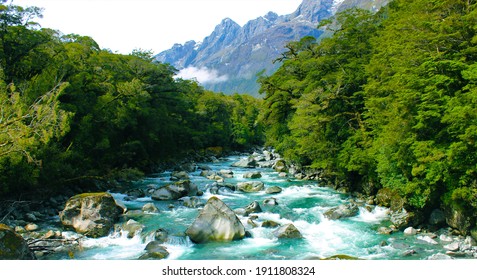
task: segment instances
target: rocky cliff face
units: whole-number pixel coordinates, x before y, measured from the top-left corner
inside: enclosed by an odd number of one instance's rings
[[[307,36],[319,37],[323,32],[315,28],[320,21],[333,15],[342,6],[370,5],[370,2],[376,2],[376,6],[380,6],[386,0],[304,0],[294,13],[287,15],[278,15],[272,12],[248,22],[242,27],[228,17],[215,27],[214,31],[200,43],[193,41],[186,42],[184,45],[176,44],[170,49],[159,53],[156,57],[157,61],[168,63],[180,70],[180,75],[185,78],[195,78],[207,89],[228,94],[239,93],[246,93],[254,95],[258,95],[259,86],[256,82],[256,75],[264,69],[266,74],[270,74],[278,68],[280,64],[272,62],[284,51],[286,43],[295,41]]]

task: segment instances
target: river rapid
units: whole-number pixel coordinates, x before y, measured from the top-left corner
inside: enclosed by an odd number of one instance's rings
[[[111,193],[117,202],[125,205],[128,210],[114,231],[108,236],[100,238],[90,238],[82,237],[79,242],[79,248],[72,253],[60,252],[45,255],[43,259],[77,259],[98,260],[121,259],[138,259],[144,252],[145,246],[154,239],[154,232],[159,229],[165,229],[168,233],[168,239],[163,245],[169,253],[167,259],[176,260],[293,260],[326,258],[337,255],[346,255],[362,259],[380,260],[413,259],[426,259],[432,256],[446,253],[444,246],[451,243],[442,241],[437,236],[448,233],[444,230],[435,233],[431,240],[428,233],[420,232],[414,235],[406,235],[401,231],[390,234],[379,234],[378,228],[390,226],[389,209],[362,203],[359,207],[359,212],[356,216],[334,220],[325,217],[324,213],[331,208],[347,203],[353,198],[329,188],[318,185],[316,181],[297,180],[291,177],[280,177],[279,173],[270,168],[238,168],[231,165],[245,156],[229,156],[204,165],[217,172],[225,169],[233,171],[233,178],[225,178],[225,183],[235,184],[246,181],[257,180],[264,182],[265,187],[278,186],[283,189],[281,193],[268,194],[263,190],[256,193],[248,193],[221,188],[218,193],[211,194],[210,187],[214,182],[200,175],[201,169],[189,173],[190,179],[204,193],[199,198],[204,205],[210,197],[216,196],[232,209],[240,209],[257,200],[263,211],[249,216],[237,215],[251,236],[238,241],[202,244],[194,244],[184,233],[198,215],[201,208],[190,208],[183,206],[181,201],[157,201],[148,196],[132,200],[122,193]],[[273,232],[275,228],[260,227],[264,221],[273,221],[283,225],[291,223],[302,233],[303,239],[278,239]],[[146,190],[152,186],[161,186],[171,183],[171,171],[162,172],[135,183],[135,187]],[[141,232],[131,237],[119,226],[132,218],[144,226]],[[153,203],[159,209],[159,213],[144,213],[141,209],[147,203]],[[257,179],[247,179],[242,176],[249,171],[259,171],[263,177]],[[266,205],[263,200],[275,198],[279,205]],[[76,233],[67,231],[62,234],[69,238],[79,237]],[[59,224],[59,220],[52,220],[49,225]]]

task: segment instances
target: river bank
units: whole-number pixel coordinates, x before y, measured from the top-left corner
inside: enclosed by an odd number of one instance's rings
[[[363,197],[353,196],[318,184],[316,175],[295,170],[271,150],[261,150],[251,154],[244,154],[212,159],[212,161],[181,164],[181,168],[171,168],[128,186],[109,190],[116,202],[125,209],[106,236],[93,238],[63,227],[58,214],[64,210],[69,197],[65,195],[54,197],[42,203],[40,209],[38,205],[28,204],[30,211],[21,210],[11,211],[8,225],[24,238],[38,259],[127,259],[150,258],[183,259],[317,259],[350,257],[364,259],[432,259],[477,258],[476,241],[470,236],[461,235],[457,230],[447,227],[432,228],[426,225],[413,227],[398,225],[389,207],[383,207],[377,197]],[[194,243],[185,233],[212,197],[218,198],[233,210],[246,231],[246,236],[238,241],[201,244]],[[184,181],[190,182],[198,188],[192,196],[166,197],[165,190]],[[281,238],[278,229],[291,223],[302,238]]]

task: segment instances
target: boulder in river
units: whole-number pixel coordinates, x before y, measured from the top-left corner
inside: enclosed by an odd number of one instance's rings
[[[65,227],[72,228],[77,232],[90,237],[101,237],[107,235],[121,214],[123,214],[125,210],[117,204],[113,197],[108,193],[103,192],[101,193],[86,193],[77,195],[70,198],[66,203],[64,210],[59,213],[60,220]]]
[[[232,170],[224,169],[219,171],[220,176],[222,176],[224,178],[233,178],[234,176],[234,174]]]
[[[189,180],[189,178],[190,178],[188,173],[184,171],[175,171],[171,173],[171,177],[170,179],[175,181],[182,180]]]
[[[405,235],[415,235],[417,234],[417,230],[416,229],[412,227],[409,227],[405,229],[404,232]]]
[[[194,196],[195,197],[183,197],[178,200],[181,201],[182,201],[183,206],[190,208],[198,208],[204,206],[204,204],[203,200],[198,197]]]
[[[35,256],[29,248],[27,242],[17,233],[11,228],[4,224],[0,224],[0,260],[31,260],[36,259]]]
[[[273,186],[268,188],[265,190],[265,193],[270,194],[275,194],[280,193],[282,192],[282,188],[281,188],[277,186]]]
[[[248,172],[243,175],[243,178],[253,179],[257,179],[262,177],[262,174],[260,172],[256,171],[254,172]]]
[[[203,208],[198,216],[192,224],[186,231],[186,235],[195,243],[204,243],[216,241],[229,241],[243,239],[245,236],[245,228],[241,222],[235,214],[226,204],[216,197],[211,197]]]
[[[232,167],[247,168],[254,168],[258,165],[257,164],[256,160],[252,157],[246,157],[248,158],[243,158],[240,160],[232,164]]]
[[[274,206],[278,205],[277,199],[272,197],[273,198],[268,198],[263,201],[263,204],[266,205]]]
[[[261,213],[262,211],[262,210],[259,203],[256,201],[253,202],[249,204],[249,205],[245,207],[245,216],[247,216],[253,213]]]
[[[161,243],[165,243],[169,238],[169,234],[167,230],[162,228],[158,228],[154,233],[154,240],[159,242]]]
[[[151,194],[151,198],[155,200],[176,200],[183,197],[188,196],[196,196],[198,191],[197,185],[196,185],[189,180],[185,180],[183,181],[179,181],[169,185],[163,186],[155,190]]]
[[[324,213],[324,216],[331,220],[335,220],[343,218],[355,216],[358,214],[359,210],[358,206],[356,204],[352,203],[347,203],[349,204],[343,204],[337,207],[334,207],[328,210]]]
[[[277,238],[289,238],[298,239],[303,238],[303,237],[298,229],[292,224],[287,224],[285,225],[284,225],[275,230],[273,233]]]
[[[151,242],[147,244],[145,248],[146,252],[146,253],[140,256],[138,260],[155,260],[167,258],[169,255],[169,253],[165,247],[161,245],[163,243],[156,241],[151,241]]]
[[[159,211],[159,209],[153,204],[155,203],[147,203],[142,207],[142,211],[145,213],[158,213]]]
[[[244,192],[250,193],[257,192],[261,191],[264,187],[264,183],[260,181],[248,181],[246,182],[241,182],[237,183],[237,189]]]
[[[145,226],[138,222],[132,219],[129,219],[127,222],[122,225],[122,229],[127,232],[127,236],[128,238],[132,238],[142,231],[145,227]]]
[[[261,227],[268,228],[272,228],[280,226],[280,224],[274,221],[270,220],[267,220],[262,223]]]

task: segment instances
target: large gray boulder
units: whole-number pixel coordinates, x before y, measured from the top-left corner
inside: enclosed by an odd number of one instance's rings
[[[35,255],[31,251],[28,246],[27,242],[17,233],[11,228],[4,224],[0,224],[0,260],[31,260],[35,259]]]
[[[263,190],[264,186],[264,183],[260,181],[249,181],[245,182],[241,182],[237,183],[237,189],[244,192],[249,193],[259,192],[259,191]]]
[[[176,200],[183,197],[188,196],[196,196],[198,191],[197,185],[196,185],[189,180],[185,180],[183,181],[179,181],[169,185],[163,186],[155,190],[151,194],[151,198],[155,200]]]
[[[194,243],[204,243],[216,241],[229,241],[243,239],[245,236],[245,228],[233,211],[224,203],[216,197],[211,197],[206,204],[190,227],[186,230],[186,234]]]
[[[353,203],[348,203],[350,204],[344,204],[340,205],[337,207],[332,208],[328,210],[324,213],[324,216],[331,220],[335,220],[343,218],[355,216],[359,213],[359,209],[357,205]]]
[[[125,209],[118,205],[110,193],[100,192],[102,193],[86,193],[77,195],[72,197],[66,202],[64,210],[59,213],[60,220],[65,227],[74,229],[78,233],[94,238],[108,235],[114,224],[118,219],[120,215],[124,213]]]

